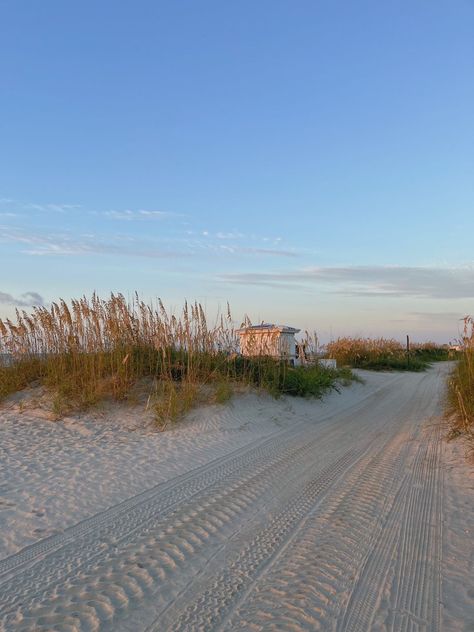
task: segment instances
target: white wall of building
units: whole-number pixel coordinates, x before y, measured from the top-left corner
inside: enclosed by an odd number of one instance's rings
[[[266,355],[278,358],[282,357],[295,358],[295,338],[293,333],[286,333],[278,331],[251,331],[240,333],[240,350],[243,356],[251,356]]]

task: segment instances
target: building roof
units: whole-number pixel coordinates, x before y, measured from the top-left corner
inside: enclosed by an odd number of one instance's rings
[[[263,324],[249,326],[238,329],[236,333],[240,334],[240,335],[248,333],[261,333],[270,332],[291,333],[295,334],[301,331],[299,329],[285,325],[279,325],[267,323],[261,323]]]

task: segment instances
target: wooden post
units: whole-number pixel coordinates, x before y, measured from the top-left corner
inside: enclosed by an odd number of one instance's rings
[[[407,342],[406,343],[407,361],[407,365],[409,368],[410,364],[410,342],[409,335],[407,335],[406,338]]]

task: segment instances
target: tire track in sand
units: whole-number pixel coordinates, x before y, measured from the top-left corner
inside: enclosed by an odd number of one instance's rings
[[[212,462],[176,478],[169,482],[160,484],[149,489],[74,525],[63,532],[41,540],[0,561],[0,582],[12,571],[45,556],[82,536],[90,531],[106,527],[124,514],[137,511],[137,523],[142,516],[146,516],[149,507],[157,508],[161,496],[165,497],[165,505],[159,505],[159,509],[165,509],[172,505],[183,501],[220,478],[226,476],[237,468],[243,467],[264,452],[267,446],[278,441],[278,436],[288,434],[288,430],[278,435],[263,440],[256,446],[245,446]]]
[[[412,594],[418,605],[423,604],[424,613],[414,604],[412,618],[423,625],[436,632],[439,628],[440,565],[441,529],[439,476],[427,476],[427,470],[439,470],[439,429],[424,433],[410,468],[410,473],[405,476],[386,521],[379,531],[378,538],[363,568],[337,627],[337,632],[365,632],[371,629],[387,584],[390,572],[394,573],[394,561],[400,556],[399,569],[392,581],[395,602],[399,605],[403,602],[402,591],[406,601],[407,594]],[[431,536],[428,532],[428,538],[421,536],[422,532],[432,531],[433,525],[435,530],[431,544],[432,548],[428,555],[432,555],[431,584],[427,581],[420,583],[416,577],[416,565],[421,553],[421,558],[426,560],[427,552],[415,542],[414,546],[418,551],[417,555],[410,558],[407,543],[414,540],[414,530],[420,534],[420,538],[426,542]],[[416,509],[421,505],[430,508],[431,518],[427,522],[420,518]],[[403,624],[394,620],[391,629],[398,630],[405,629]],[[425,499],[432,497],[433,501],[420,502],[419,494],[420,488]],[[406,609],[403,614],[408,622],[408,618]],[[431,617],[428,611],[431,607]]]
[[[440,464],[441,450],[440,430],[439,425],[428,433],[424,443],[420,446],[409,495],[406,501],[398,559],[393,578],[388,621],[388,629],[393,632],[413,630],[424,630],[428,632],[438,632],[440,628],[440,602],[441,528],[442,476]]]
[[[229,621],[230,629],[301,629],[306,629],[303,621],[292,621],[288,628],[289,620],[280,621],[281,628],[275,625],[270,609],[268,616],[259,621],[258,616],[245,617],[246,599],[252,599],[251,593],[255,586],[260,590],[262,576],[271,573],[280,574],[271,567],[287,548],[302,561],[310,560],[319,549],[314,542],[310,543],[307,551],[289,542],[301,540],[297,532],[312,519],[306,516],[309,511],[313,517],[315,508],[307,508],[306,514],[295,516],[291,529],[285,535],[281,535],[280,522],[285,525],[286,509],[269,527],[259,534],[227,569],[212,582],[204,592],[171,621],[160,619],[150,630],[168,629],[173,631],[220,629]],[[330,527],[341,536],[339,542],[333,537],[335,557],[328,560],[328,568],[333,562],[355,575],[367,552],[373,544],[377,530],[391,509],[401,477],[401,466],[405,460],[408,449],[406,440],[397,440],[396,433],[402,429],[398,426],[395,433],[395,440],[386,442],[377,449],[372,445],[371,459],[349,469],[344,481],[331,490],[331,497],[318,504],[318,511],[324,514],[325,506],[329,504],[329,513],[323,521],[324,527],[336,513],[352,514],[356,526],[347,532],[340,532],[339,526]],[[403,412],[404,425],[411,423],[410,415],[422,413],[422,404],[417,401],[404,404],[399,412]],[[270,605],[277,603],[288,596],[288,591],[282,585],[280,590],[276,590],[269,598]],[[257,561],[256,554],[262,550],[261,542],[270,543]],[[343,592],[347,586],[336,586],[335,592]],[[311,570],[307,579],[307,587],[312,584]],[[290,572],[290,576],[298,576],[298,567]],[[315,619],[308,629],[317,624]],[[344,524],[347,520],[338,520]]]
[[[62,532],[48,537],[24,548],[19,552],[0,560],[0,585],[13,572],[46,556],[92,531],[105,529],[104,536],[108,530],[106,526],[111,525],[124,514],[136,513],[138,522],[145,517],[150,507],[156,507],[162,496],[165,503],[164,509],[171,505],[182,502],[211,484],[239,468],[244,468],[263,453],[267,447],[282,445],[295,437],[305,426],[305,422],[300,422],[293,427],[274,434],[270,437],[261,439],[257,444],[247,445],[167,482],[158,484],[66,529]],[[335,417],[339,417],[339,421],[367,405],[368,401],[393,387],[391,383],[376,388],[355,404],[324,416],[318,420],[318,427]]]
[[[5,567],[0,592],[8,601],[4,630],[118,630],[127,615],[140,608],[145,598],[155,600],[154,612],[165,614],[150,628],[161,631],[174,611],[170,605],[185,592],[217,547],[224,550],[228,536],[238,531],[278,488],[277,480],[293,480],[288,489],[301,489],[253,539],[223,572],[218,582],[198,597],[190,590],[192,602],[171,625],[170,630],[261,629],[312,629],[336,621],[350,596],[351,587],[379,533],[379,521],[386,522],[403,481],[404,441],[396,436],[407,421],[401,406],[390,409],[398,395],[389,391],[389,396],[365,411],[346,440],[341,441],[351,417],[365,407],[359,401],[346,416],[339,410],[333,423],[299,424],[248,449],[243,449],[158,488],[153,489],[72,528],[65,537],[53,538],[12,557]],[[394,597],[394,612],[414,612],[421,608],[404,586]],[[429,583],[422,571],[412,581]],[[392,413],[378,421],[385,404]],[[417,402],[406,403],[412,414]],[[414,617],[402,624],[415,627]],[[228,578],[231,591],[224,585]],[[293,591],[296,578],[298,591]]]
[[[298,435],[279,437],[239,459],[239,466],[226,476],[221,476],[221,468],[216,469],[214,482],[195,494],[174,511],[172,506],[158,514],[156,505],[151,515],[145,523],[140,512],[139,529],[134,524],[132,533],[129,517],[133,512],[122,513],[108,528],[114,535],[113,546],[104,546],[104,533],[89,533],[36,563],[33,567],[22,570],[0,587],[8,606],[3,612],[6,629],[13,629],[16,620],[20,625],[19,629],[49,629],[58,620],[64,620],[65,612],[69,607],[80,619],[80,608],[75,600],[65,599],[65,593],[80,592],[91,595],[97,587],[96,580],[99,576],[100,588],[107,592],[106,579],[110,577],[115,587],[126,592],[121,601],[130,601],[146,590],[151,576],[155,583],[165,579],[169,583],[171,571],[178,565],[182,574],[183,561],[189,560],[189,550],[197,547],[213,533],[233,520],[239,519],[271,485],[280,472],[286,472],[291,463],[305,462],[316,446],[331,445],[338,428],[329,428],[323,435],[320,428],[314,427],[311,440],[306,426],[305,442]],[[136,549],[130,554],[133,559],[138,543],[155,531],[161,536],[175,523],[186,525],[188,535],[182,530],[179,541],[170,537],[153,542],[152,551],[158,551],[158,567],[147,574],[141,570],[134,573],[130,583],[130,573],[122,579],[118,573],[118,560],[122,565],[131,542]],[[113,596],[107,600],[107,611],[113,613],[120,605]],[[93,607],[89,602],[84,618],[89,621]],[[203,514],[205,519],[199,532],[197,516]],[[120,550],[119,534],[125,541]],[[91,623],[84,620],[84,628],[89,629]],[[329,453],[326,460],[332,461],[335,455]],[[36,617],[35,612],[41,613],[41,617]]]
[[[295,542],[300,543],[299,530],[310,521],[308,514],[314,514],[316,507],[334,504],[334,497],[338,498],[341,494],[346,500],[358,487],[361,498],[365,498],[367,503],[380,501],[380,490],[395,479],[398,463],[397,458],[386,467],[384,456],[390,448],[383,442],[378,441],[379,447],[375,450],[372,440],[365,448],[352,456],[350,465],[346,467],[346,474],[343,481],[336,477],[336,487],[331,486],[331,495],[324,494],[325,488],[333,477],[327,478],[325,474],[309,482],[299,495],[284,508],[244,549],[198,598],[193,601],[179,616],[164,627],[164,621],[160,618],[147,632],[158,632],[164,629],[174,632],[187,632],[195,630],[240,629],[264,629],[265,621],[259,621],[253,616],[247,621],[244,613],[237,610],[242,602],[244,611],[247,598],[256,584],[261,585],[263,574],[276,572],[273,567],[281,554],[293,557],[295,548],[299,550],[299,557],[310,556],[310,552],[302,549]],[[342,553],[341,564],[347,564],[350,557],[342,539]],[[359,506],[358,511],[361,521],[364,508]],[[370,488],[376,480],[377,490]],[[353,483],[347,491],[347,483],[352,480]],[[395,453],[400,450],[397,446],[391,449]],[[272,594],[271,601],[278,597]],[[371,463],[366,467],[367,460]],[[372,456],[367,455],[372,450]]]

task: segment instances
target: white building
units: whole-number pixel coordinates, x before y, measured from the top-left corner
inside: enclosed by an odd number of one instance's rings
[[[300,330],[293,327],[262,323],[261,325],[250,326],[237,330],[240,340],[240,351],[243,356],[259,356],[263,355],[296,361],[296,345],[295,336]]]

